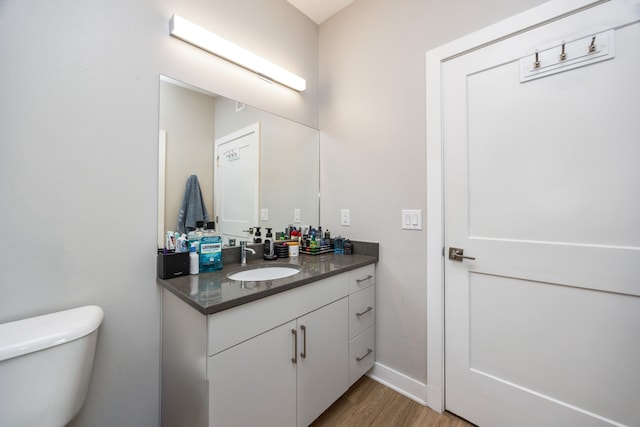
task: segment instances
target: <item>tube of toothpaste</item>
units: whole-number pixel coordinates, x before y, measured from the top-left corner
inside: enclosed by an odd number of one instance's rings
[[[184,252],[188,252],[188,247],[187,238],[186,234],[183,233],[180,237],[177,238],[176,244],[176,248],[175,252],[180,253]],[[178,234],[177,232],[176,235]]]
[[[174,232],[172,231],[167,231],[166,235],[165,244],[165,248],[170,251],[176,250],[175,249],[175,241]]]

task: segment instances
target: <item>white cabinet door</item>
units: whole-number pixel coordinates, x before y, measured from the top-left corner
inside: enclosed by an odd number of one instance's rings
[[[209,393],[209,427],[262,426],[260,427],[292,427],[296,425],[296,365],[293,361],[296,353],[295,341],[296,321],[291,321],[210,357],[208,363]]]
[[[298,410],[297,423],[298,427],[307,426],[348,389],[348,299],[344,298],[312,312],[298,319],[298,373],[297,382],[298,394],[297,398]]]

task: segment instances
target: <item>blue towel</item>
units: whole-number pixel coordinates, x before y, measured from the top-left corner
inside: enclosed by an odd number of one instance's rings
[[[188,233],[188,232],[196,229],[196,221],[202,221],[206,224],[210,220],[202,195],[197,176],[192,174],[188,179],[186,184],[185,191],[177,222],[177,231],[180,233]]]

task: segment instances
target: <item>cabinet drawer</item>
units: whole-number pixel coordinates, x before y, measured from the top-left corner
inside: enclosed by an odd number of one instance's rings
[[[356,381],[370,369],[373,367],[375,360],[375,327],[374,325],[349,342],[349,386],[353,385]]]
[[[208,355],[213,355],[228,348],[303,315],[347,296],[348,289],[347,274],[342,274],[331,277],[255,301],[227,310],[222,311],[208,316],[207,334],[208,338]]]
[[[374,306],[375,294],[375,286],[370,286],[365,289],[354,293],[349,296],[349,339],[352,339],[374,324],[375,314]]]
[[[375,284],[375,265],[371,264],[357,269],[349,272],[349,292],[352,293],[370,286]]]

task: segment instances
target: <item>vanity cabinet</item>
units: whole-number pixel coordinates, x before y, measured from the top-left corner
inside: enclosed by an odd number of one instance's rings
[[[374,266],[370,265],[348,272],[350,289],[349,302],[349,386],[353,385],[360,377],[373,367],[375,360],[375,273]]]
[[[209,402],[210,426],[307,426],[348,389],[347,372],[347,318],[348,304],[346,297],[266,332],[210,357],[208,361]]]
[[[292,321],[257,336],[209,358],[207,363],[208,371],[210,426],[294,426],[296,422],[296,365],[291,362],[292,354],[292,337],[291,330],[295,330],[296,322]]]
[[[165,288],[163,295],[162,426],[199,426],[206,427],[249,426],[306,427],[337,399],[374,364],[374,265],[368,265],[210,315],[200,314]]]

